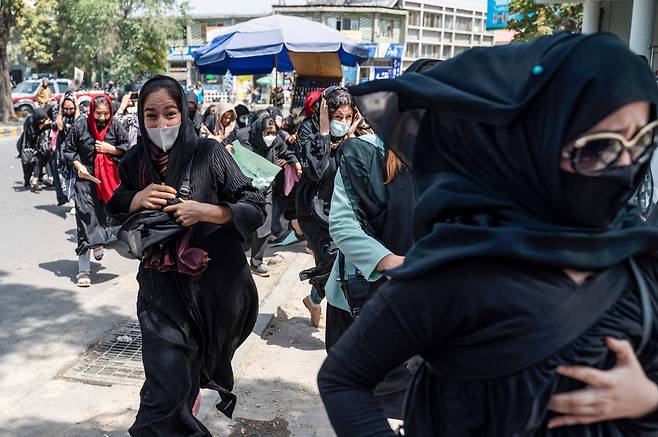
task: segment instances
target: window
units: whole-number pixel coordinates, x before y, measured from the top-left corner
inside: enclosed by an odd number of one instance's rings
[[[336,29],[340,31],[359,31],[359,20],[351,18],[337,18],[336,21]]]
[[[452,47],[450,46],[444,46],[443,49],[443,54],[442,59],[447,59],[451,57],[452,55]]]
[[[454,17],[452,16],[446,16],[445,21],[444,28],[447,29],[453,29],[454,27]]]
[[[469,32],[473,32],[473,26],[472,19],[470,18],[460,17],[456,17],[455,28],[457,30]]]
[[[418,58],[419,56],[419,45],[415,43],[413,44],[407,44],[407,53],[406,57],[411,58]]]
[[[57,81],[58,88],[60,93],[66,92],[64,91],[67,90],[69,86],[69,83],[66,81]]]
[[[420,16],[421,16],[420,12],[416,11],[411,11],[409,12],[408,21],[409,25],[416,26],[420,26]]]
[[[456,56],[466,51],[468,49],[465,47],[454,47],[454,56]]]
[[[15,87],[14,92],[19,93],[33,94],[36,90],[37,88],[40,84],[40,82],[36,81],[24,81],[26,82],[22,82]]]
[[[439,28],[442,27],[442,15],[440,14],[425,12],[424,17],[423,23],[425,27]]]
[[[394,21],[391,19],[383,19],[381,20],[380,21],[380,25],[379,32],[380,36],[392,38],[394,35]]]

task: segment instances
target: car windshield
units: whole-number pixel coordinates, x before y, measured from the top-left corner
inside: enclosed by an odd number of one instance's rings
[[[39,84],[40,83],[36,81],[33,81],[29,82],[22,82],[15,87],[14,92],[21,93],[25,93],[30,94],[34,93],[37,88]]]

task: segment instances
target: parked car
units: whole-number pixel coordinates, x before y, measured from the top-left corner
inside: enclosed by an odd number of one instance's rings
[[[12,91],[12,98],[14,109],[17,113],[22,113],[26,116],[31,115],[36,108],[36,97],[37,91],[43,80],[38,80],[26,80],[18,84]],[[72,82],[70,79],[49,79],[49,87],[53,95],[50,103],[55,103],[59,101],[70,86]],[[104,94],[104,90],[89,90],[79,89],[74,94],[80,103],[90,101],[96,97]]]

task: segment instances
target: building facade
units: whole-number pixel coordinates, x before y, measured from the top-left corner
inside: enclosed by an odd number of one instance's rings
[[[360,64],[358,69],[344,68],[345,83],[355,83],[367,80],[395,77],[401,72],[406,32],[407,11],[403,10],[401,6],[401,1],[396,0],[374,1],[352,0],[340,0],[336,1],[326,0],[310,0],[304,5],[284,5],[272,7],[273,13],[300,17],[325,24],[342,32],[352,39],[361,43],[369,49],[369,59]]]
[[[449,0],[405,0],[402,5],[408,12],[406,49],[403,64],[405,68],[418,58],[434,58],[444,60],[455,56],[472,47],[494,45],[494,33],[486,30],[486,3]]]

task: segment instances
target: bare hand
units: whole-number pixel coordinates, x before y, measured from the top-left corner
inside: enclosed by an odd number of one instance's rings
[[[232,144],[229,144],[225,146],[226,150],[230,153],[233,154],[234,152],[234,148]]]
[[[548,426],[550,428],[572,425],[589,424],[618,419],[629,419],[642,417],[658,409],[658,386],[646,376],[629,342],[608,337],[606,341],[609,349],[616,354],[617,361],[613,368],[606,371],[584,366],[558,366],[557,371],[560,375],[578,380],[588,384],[584,389],[554,395],[549,404],[549,410],[563,414],[550,420]]]
[[[164,211],[173,215],[178,223],[185,227],[191,226],[201,221],[205,221],[205,215],[204,204],[194,201],[188,200],[175,205],[171,205],[164,208]]]
[[[151,184],[135,195],[131,204],[131,211],[135,211],[141,209],[161,209],[167,205],[167,201],[175,199],[177,193],[176,189],[165,185],[157,184]]]
[[[87,168],[79,162],[75,160],[74,166],[77,172],[77,176],[81,179],[90,180],[90,176],[91,176]]]
[[[352,138],[355,136],[355,132],[361,122],[362,119],[358,109],[357,109],[354,115],[352,123],[349,130],[348,129],[347,136],[348,138]]]
[[[380,260],[376,267],[376,269],[379,273],[394,269],[401,266],[404,262],[405,258],[404,256],[400,256],[393,254],[389,254]]]
[[[328,135],[330,132],[330,124],[328,106],[326,99],[322,98],[320,106],[320,135]]]
[[[122,99],[119,110],[117,111],[123,114],[126,110],[131,104],[131,92],[127,92],[122,98]]]
[[[287,144],[291,145],[295,143],[297,140],[297,133],[294,134],[287,138]]]
[[[286,164],[287,162],[283,159],[277,159],[275,164],[283,168]]]
[[[296,163],[295,164],[295,168],[297,176],[301,176],[303,171],[302,168],[301,164],[298,162]]]
[[[97,153],[103,153],[112,155],[116,153],[116,147],[106,142],[102,141],[96,140],[95,145],[95,149]]]

